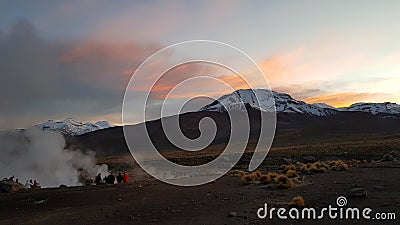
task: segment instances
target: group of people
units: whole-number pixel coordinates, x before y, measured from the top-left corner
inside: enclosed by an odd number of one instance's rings
[[[124,172],[123,176],[121,172],[119,172],[118,176],[115,177],[112,173],[107,176],[105,176],[102,180],[101,175],[101,173],[98,174],[95,179],[95,183],[98,184],[96,185],[105,183],[108,184],[115,184],[115,180],[118,183],[127,183],[129,182],[129,178],[127,172]]]
[[[41,188],[40,184],[35,180],[37,179],[29,179],[31,180],[27,180],[24,186],[26,187],[24,188]],[[10,182],[22,185],[24,184],[19,183],[19,179],[14,177],[15,176],[12,176],[8,178],[4,178],[3,181],[5,181]]]
[[[19,183],[19,179],[15,179],[14,181],[14,178],[16,177],[12,176],[9,178],[3,178],[3,181],[6,181],[15,183]]]
[[[40,185],[36,180],[37,179],[29,179],[31,180],[27,180],[25,184],[25,188],[41,188]]]

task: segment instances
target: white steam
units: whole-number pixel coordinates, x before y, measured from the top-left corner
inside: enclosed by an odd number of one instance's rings
[[[19,183],[25,183],[26,180],[35,179],[40,183],[42,187],[55,187],[62,184],[70,186],[83,184],[78,180],[82,172],[88,176],[93,177],[100,173],[104,175],[108,174],[108,166],[104,164],[102,165],[96,165],[95,155],[93,152],[85,153],[75,150],[71,150],[65,149],[65,142],[64,138],[60,133],[51,131],[44,131],[34,128],[22,132],[18,131],[9,131],[0,133],[0,178],[14,176],[19,179]]]

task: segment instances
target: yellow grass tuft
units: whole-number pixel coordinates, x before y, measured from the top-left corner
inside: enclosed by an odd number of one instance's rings
[[[269,172],[267,175],[272,179],[276,178],[280,175],[277,173],[276,173]]]
[[[251,174],[247,174],[243,175],[241,179],[241,183],[244,185],[248,185],[249,184],[253,181],[250,175]]]
[[[299,171],[304,172],[309,172],[322,173],[328,171],[328,169],[331,169],[337,171],[346,171],[349,169],[349,165],[345,162],[342,160],[335,160],[337,161],[332,161],[320,162],[320,161],[310,164],[312,163],[305,164],[301,164]]]
[[[335,163],[333,167],[332,165],[332,170],[339,171],[347,171],[349,168],[348,164],[347,164],[342,160],[338,160],[333,162]]]
[[[271,182],[271,177],[268,175],[261,175],[260,180],[262,184],[270,184]]]
[[[299,176],[296,171],[297,170],[291,170],[293,169],[286,171],[286,174],[288,178],[290,178],[299,177]]]
[[[258,181],[260,178],[262,174],[261,173],[258,169],[257,171],[252,172],[250,175],[251,179],[254,181]]]
[[[281,174],[276,178],[274,179],[274,183],[276,183],[278,188],[281,189],[285,189],[290,188],[292,187],[294,183],[292,179],[288,178],[286,175],[282,174]]]
[[[226,175],[232,176],[241,177],[247,173],[242,170],[233,170],[231,171]]]
[[[282,164],[281,169],[285,172],[289,170],[296,170],[296,166],[291,163],[287,165],[283,165]]]
[[[299,196],[296,196],[296,198],[295,196],[289,204],[290,207],[303,208],[305,205],[303,197]]]

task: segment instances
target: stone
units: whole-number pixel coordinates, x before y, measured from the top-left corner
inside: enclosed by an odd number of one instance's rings
[[[237,213],[232,211],[233,212],[229,212],[228,216],[231,217],[236,217],[237,215]]]
[[[374,186],[374,189],[378,191],[383,191],[384,187],[382,186]]]
[[[393,155],[389,154],[385,154],[383,157],[384,160],[389,161],[393,161],[394,158]]]
[[[282,159],[288,164],[288,163],[292,163],[293,161],[290,157],[288,158],[283,157]]]
[[[389,154],[393,156],[395,158],[400,158],[400,152],[396,150],[394,150],[389,153]]]
[[[312,163],[316,162],[316,158],[314,156],[310,155],[311,156],[304,156],[303,159],[305,163]]]
[[[349,193],[348,192],[349,197],[354,198],[366,198],[367,196],[367,190],[364,188],[352,188]]]

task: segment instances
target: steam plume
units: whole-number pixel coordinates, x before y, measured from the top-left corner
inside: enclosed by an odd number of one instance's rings
[[[54,187],[63,184],[70,186],[75,185],[82,185],[79,179],[81,172],[93,177],[98,173],[102,173],[102,175],[108,174],[108,165],[96,165],[95,156],[94,152],[84,153],[76,150],[72,151],[65,148],[65,141],[63,136],[59,133],[51,131],[43,131],[36,128],[32,128],[24,131],[8,131],[0,133],[0,177],[9,177],[13,175],[22,183],[30,179],[35,179],[44,187]]]

